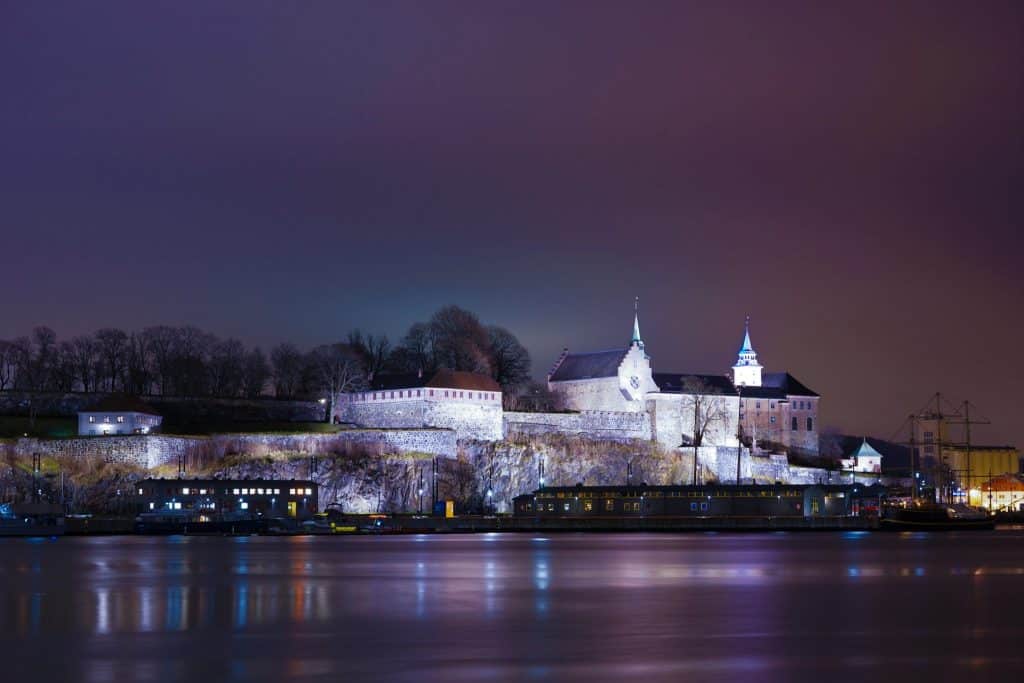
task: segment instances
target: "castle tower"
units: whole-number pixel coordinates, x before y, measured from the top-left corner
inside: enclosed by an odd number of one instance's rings
[[[737,362],[733,367],[733,383],[737,386],[762,386],[762,367],[757,360],[757,355],[752,346],[749,333],[749,316],[746,317],[744,339],[738,354]]]
[[[633,333],[631,341],[631,346],[638,346],[641,350],[645,347],[640,335],[638,317],[638,303],[639,297],[635,298]]]

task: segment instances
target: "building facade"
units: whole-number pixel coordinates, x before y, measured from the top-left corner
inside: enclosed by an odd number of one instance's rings
[[[458,439],[499,440],[503,438],[502,388],[491,378],[483,374],[443,369],[433,373],[416,373],[378,376],[370,379],[368,390],[341,394],[335,402],[333,421],[374,428],[433,428],[454,430]]]
[[[787,373],[764,373],[751,342],[748,319],[732,376],[653,372],[651,358],[640,335],[638,317],[635,313],[632,338],[628,347],[589,353],[572,353],[565,349],[547,377],[548,388],[560,396],[566,408],[582,412],[605,411],[644,413],[649,415],[651,438],[667,447],[700,445],[709,446],[737,447],[739,438],[755,450],[790,450],[812,455],[818,455],[818,421],[820,396]]]
[[[704,486],[578,486],[569,487],[546,487],[517,497],[512,501],[515,516],[575,518],[628,517],[698,517],[757,516],[784,517],[845,516],[861,512],[859,502],[869,493],[876,497],[881,494],[875,490],[855,486],[781,485]]]
[[[137,399],[129,397],[109,396],[88,409],[78,413],[78,435],[83,436],[102,436],[132,434],[146,434],[159,432],[163,418],[150,406]]]
[[[235,480],[207,479],[179,479],[146,479],[138,482],[136,492],[136,505],[139,512],[158,512],[162,511],[191,512],[197,515],[219,516],[228,515],[307,518],[318,511],[318,487],[315,482],[304,480],[271,480],[257,479]]]

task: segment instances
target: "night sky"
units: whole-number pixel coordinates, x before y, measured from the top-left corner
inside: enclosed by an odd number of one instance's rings
[[[1024,210],[1024,5],[1018,2],[663,2],[143,2],[7,2],[0,11],[0,260],[5,288],[0,338],[13,338],[45,323],[65,337],[102,327],[189,323],[266,348],[285,339],[305,346],[338,339],[353,326],[399,338],[409,324],[452,302],[513,330],[533,353],[535,375],[542,378],[562,347],[593,351],[628,343],[634,296],[641,296],[641,328],[657,371],[725,372],[735,359],[745,314],[751,314],[753,342],[768,372],[787,369],[823,395],[823,424],[886,438],[936,390],[973,401],[995,423],[978,440],[1018,443],[1024,332],[1020,259]]]

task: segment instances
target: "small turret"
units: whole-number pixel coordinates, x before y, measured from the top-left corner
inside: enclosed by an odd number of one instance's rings
[[[744,339],[738,354],[737,362],[733,367],[733,383],[737,386],[762,386],[762,367],[757,359],[757,354],[753,348],[750,338],[749,327],[750,317],[746,316],[745,323]]]

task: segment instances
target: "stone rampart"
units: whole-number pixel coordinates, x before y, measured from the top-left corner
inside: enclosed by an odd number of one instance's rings
[[[651,421],[647,412],[596,411],[583,411],[576,413],[548,413],[504,412],[504,428],[506,436],[520,435],[553,434],[559,433],[584,436],[594,439],[626,440],[630,439],[651,440]]]
[[[332,452],[346,442],[381,446],[381,450],[454,457],[457,451],[456,435],[453,431],[440,429],[407,429],[403,430],[359,429],[330,434],[224,434],[207,437],[183,437],[160,435],[135,435],[57,439],[20,438],[13,443],[13,454],[24,459],[37,453],[45,458],[73,458],[96,457],[106,462],[126,464],[148,469],[175,464],[183,457],[187,460],[201,456],[215,461],[229,454],[263,454],[276,453],[313,454]]]
[[[416,399],[373,402],[350,402],[342,408],[341,415],[344,421],[370,428],[412,429],[417,428],[443,429],[453,431],[457,438],[495,441],[503,438],[501,403],[479,401],[441,400]]]

